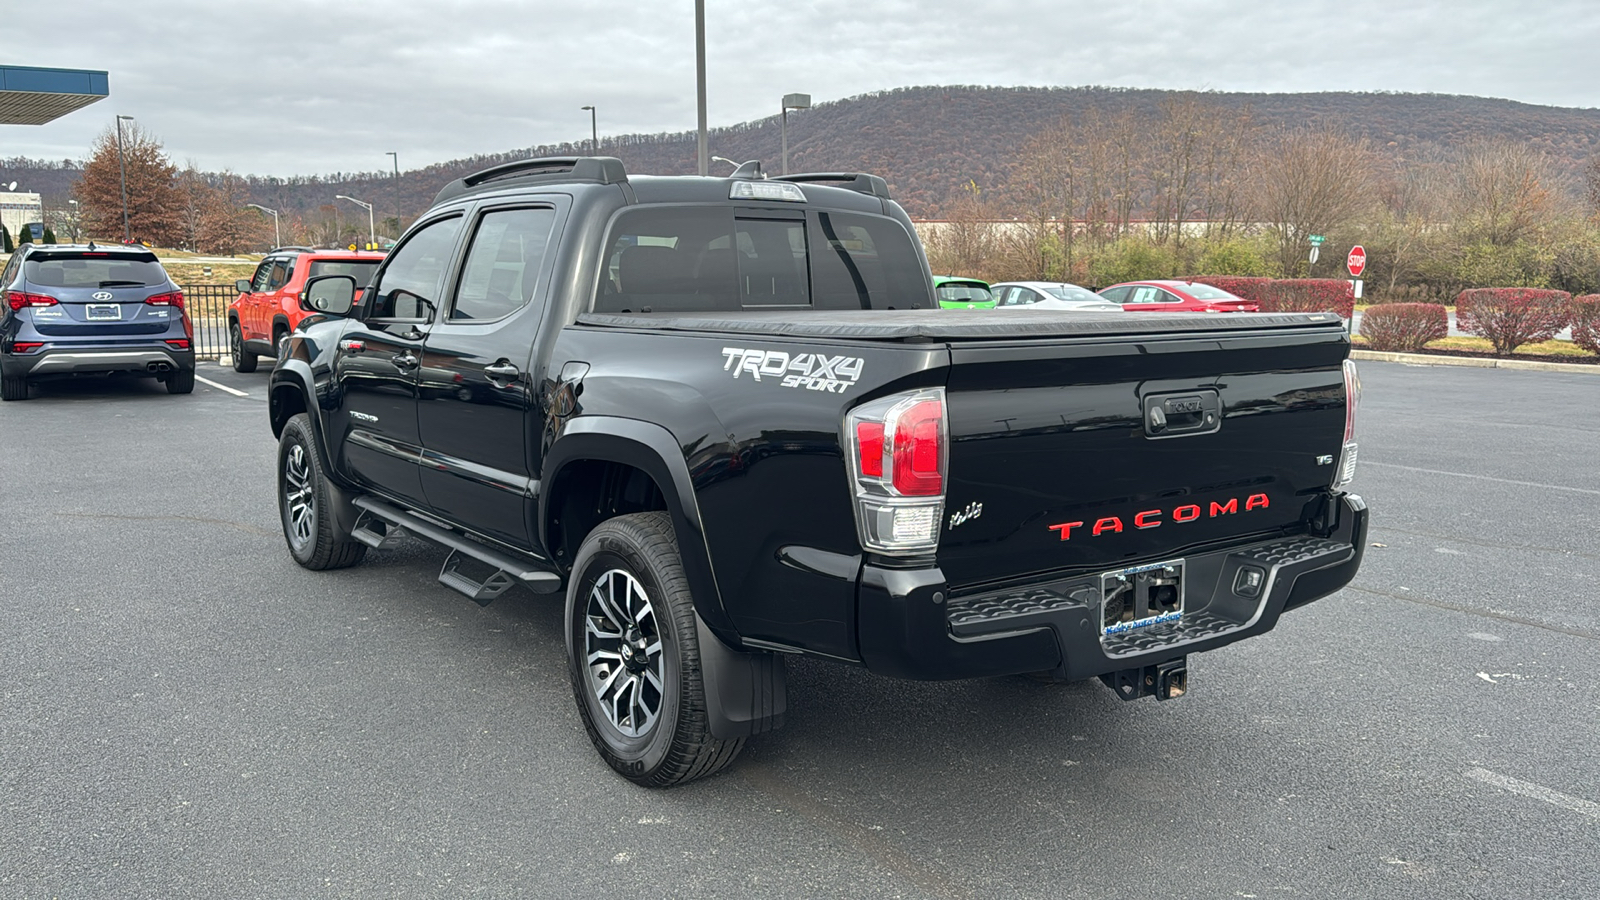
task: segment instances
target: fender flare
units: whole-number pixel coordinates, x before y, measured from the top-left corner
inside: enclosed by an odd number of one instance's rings
[[[300,396],[304,409],[307,414],[315,440],[317,453],[322,470],[327,476],[327,487],[339,527],[346,532],[353,530],[360,512],[351,502],[358,492],[349,489],[339,481],[332,459],[311,366],[304,360],[291,357],[275,366],[269,379],[268,397],[269,421],[274,438],[281,438],[283,426],[291,416],[282,414],[281,398],[284,391],[292,391]]]
[[[682,562],[701,619],[723,642],[739,647],[739,636],[726,612],[712,563],[695,490],[680,443],[664,426],[642,420],[602,415],[590,415],[569,419],[545,455],[539,495],[537,529],[540,546],[549,547],[550,491],[566,464],[586,460],[608,461],[632,466],[645,472],[655,481],[665,497],[679,545]]]

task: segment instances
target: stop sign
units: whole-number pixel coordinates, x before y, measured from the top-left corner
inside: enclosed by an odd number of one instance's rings
[[[1347,259],[1347,267],[1352,277],[1359,277],[1364,270],[1367,260],[1366,254],[1364,248],[1358,245],[1350,250]]]

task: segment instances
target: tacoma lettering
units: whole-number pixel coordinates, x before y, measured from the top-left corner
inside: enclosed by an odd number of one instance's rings
[[[1210,501],[1208,512],[1198,504],[1188,504],[1174,508],[1169,513],[1159,509],[1141,511],[1133,516],[1133,525],[1139,530],[1159,527],[1165,524],[1162,515],[1169,515],[1172,521],[1179,524],[1193,522],[1203,518],[1216,518],[1220,516],[1238,514],[1240,509],[1240,498],[1231,498],[1224,502]],[[1090,534],[1095,537],[1108,533],[1121,533],[1124,529],[1121,517],[1112,516],[1096,519]],[[1270,499],[1266,493],[1251,494],[1243,501],[1243,510],[1270,509]],[[1048,530],[1058,532],[1062,541],[1071,540],[1073,530],[1084,525],[1083,520],[1065,523],[1047,525]]]

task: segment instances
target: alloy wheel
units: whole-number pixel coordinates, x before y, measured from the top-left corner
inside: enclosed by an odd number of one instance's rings
[[[660,715],[664,697],[663,646],[654,608],[638,579],[624,569],[611,569],[599,577],[590,590],[585,611],[585,664],[589,689],[613,727],[625,737],[638,737],[647,733]]]
[[[283,487],[288,537],[295,550],[303,550],[314,539],[316,524],[315,500],[308,457],[304,445],[296,443],[288,449],[284,463]]]

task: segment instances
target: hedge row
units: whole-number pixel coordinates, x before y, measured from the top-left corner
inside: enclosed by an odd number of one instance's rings
[[[1354,306],[1353,286],[1349,281],[1338,279],[1274,279],[1262,277],[1218,276],[1200,276],[1188,280],[1213,286],[1259,304],[1262,311],[1275,312],[1334,312],[1347,320],[1352,317]]]
[[[1390,352],[1413,352],[1421,350],[1429,342],[1448,336],[1448,314],[1444,305],[1420,303],[1394,303],[1371,307],[1364,313],[1359,330],[1372,349]]]
[[[1590,294],[1574,298],[1571,302],[1569,320],[1574,343],[1591,353],[1600,354],[1600,294]]]
[[[1461,331],[1486,338],[1491,342],[1497,355],[1510,355],[1520,345],[1550,340],[1567,325],[1574,313],[1575,304],[1571,295],[1563,291],[1528,288],[1483,288],[1463,290],[1456,298],[1457,324]]]

